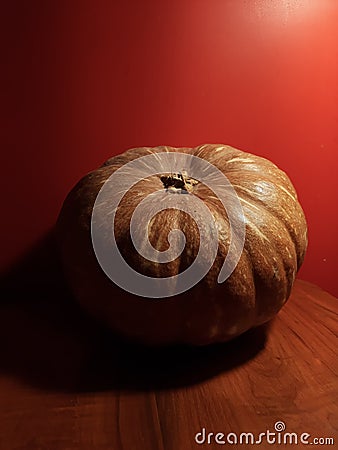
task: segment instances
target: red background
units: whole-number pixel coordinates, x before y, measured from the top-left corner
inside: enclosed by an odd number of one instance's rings
[[[300,277],[318,284],[333,293],[338,294],[336,266],[337,234],[337,145],[338,3],[334,0],[251,0],[67,1],[7,2],[6,11],[2,5],[2,58],[1,81],[3,117],[1,122],[2,172],[1,267],[7,267],[38,241],[54,223],[66,193],[82,175],[98,166],[107,158],[133,146],[152,145],[194,146],[203,143],[225,143],[269,158],[289,174],[297,190],[308,220],[309,230],[309,249]]]

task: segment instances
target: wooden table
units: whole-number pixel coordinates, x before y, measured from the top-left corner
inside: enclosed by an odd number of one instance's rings
[[[228,448],[229,444],[217,444],[213,435],[211,444],[197,445],[194,436],[205,428],[206,433],[224,433],[224,439],[236,439],[232,433],[252,432],[256,437],[269,429],[272,434],[276,422],[281,421],[287,426],[285,432],[306,433],[310,434],[309,443],[316,437],[333,437],[338,444],[337,376],[337,300],[319,288],[304,281],[296,281],[291,299],[269,326],[258,328],[227,344],[197,349],[148,350],[121,343],[92,323],[79,309],[55,280],[53,285],[44,272],[47,266],[40,262],[35,268],[35,278],[31,276],[32,264],[27,259],[6,278],[5,295],[0,305],[0,450],[107,450],[186,450],[200,448]],[[274,447],[263,439],[260,449]],[[237,444],[231,448],[248,448],[253,446]],[[297,446],[289,444],[280,448],[293,448]],[[39,260],[39,249],[35,255],[35,261]],[[202,442],[203,435],[197,435]]]

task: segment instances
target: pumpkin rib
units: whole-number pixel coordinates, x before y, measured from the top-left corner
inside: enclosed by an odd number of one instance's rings
[[[277,217],[273,217],[268,210],[264,210],[263,214],[269,218],[267,223],[272,223],[272,216],[275,223],[275,229],[279,229],[278,235],[272,232],[274,231],[270,231],[269,235],[265,235],[266,242],[262,241],[262,243],[258,246],[263,254],[266,250],[267,242],[273,246],[274,253],[276,253],[282,262],[283,267],[285,276],[289,271],[290,263],[294,264],[297,260],[297,256],[296,247],[294,242],[287,228],[283,222],[279,219]],[[251,227],[255,230],[252,234],[254,241],[258,235],[256,225],[251,221],[246,225],[250,228]],[[247,232],[246,240],[246,244],[250,243],[251,239],[249,234]],[[281,246],[281,242],[283,242],[283,249]],[[246,213],[246,218],[248,215]]]
[[[201,197],[205,203],[209,208],[214,216],[217,217],[217,208],[220,208],[219,201],[216,197]],[[289,235],[289,239],[288,246],[292,245],[291,248],[289,248],[296,257],[296,248],[294,240],[290,234],[288,228],[283,220],[282,221],[279,215],[278,217],[274,216],[272,220],[279,220],[281,225],[283,226],[285,232]],[[228,237],[230,240],[230,231],[229,224],[227,220],[223,220],[223,224],[221,228],[224,228],[223,235]],[[287,263],[285,261],[285,256],[278,251],[278,246],[277,248],[274,242],[275,250],[281,258],[283,262],[284,270],[287,271],[288,267]],[[271,211],[263,204],[264,208],[264,212],[267,216],[271,216]],[[261,208],[251,203],[250,202],[250,206],[257,209],[261,213]],[[257,227],[255,236],[262,233]],[[269,240],[271,243],[271,237],[263,235],[265,239]],[[245,201],[240,195],[239,197],[241,201]],[[272,218],[270,218],[266,221],[271,222]],[[254,226],[251,220],[250,225]],[[244,210],[244,215],[247,216],[245,212]]]
[[[287,183],[283,185],[282,183],[276,183],[271,177],[262,179],[251,175],[248,181],[247,179],[241,181],[244,185],[239,184],[233,180],[234,177],[232,173],[230,180],[238,195],[241,191],[240,198],[248,196],[251,201],[259,208],[261,205],[277,217],[282,219],[283,223],[286,225],[296,244],[300,240],[301,236],[294,233],[293,230],[293,226],[295,222],[295,217],[298,217],[298,222],[302,223],[305,219],[303,210],[299,204],[298,199],[291,182],[286,175]],[[266,183],[268,180],[276,191],[277,202],[271,202],[271,194],[267,195],[266,196],[267,201],[262,197],[257,188],[252,190],[252,184]],[[289,220],[284,220],[286,216]],[[292,202],[289,201],[291,197]]]
[[[246,195],[250,200],[249,204],[254,203],[254,207],[259,210],[262,206],[266,212],[272,216],[278,219],[288,233],[290,237],[292,243],[295,249],[296,255],[300,255],[300,248],[305,245],[301,242],[302,240],[300,229],[297,233],[297,225],[300,221],[304,221],[304,214],[301,208],[298,203],[294,203],[294,208],[290,212],[286,213],[286,209],[281,205],[271,205],[265,203],[264,200],[254,197],[254,193],[250,192],[249,190],[245,189],[244,194],[240,186],[234,186],[237,190],[240,200],[246,202],[241,195]],[[297,265],[299,269],[302,261],[297,257]],[[294,218],[298,216],[299,220],[295,222]],[[239,190],[241,194],[238,192]]]

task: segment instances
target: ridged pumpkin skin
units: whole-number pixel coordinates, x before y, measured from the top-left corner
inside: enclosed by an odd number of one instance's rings
[[[110,159],[101,167],[82,178],[69,194],[63,205],[57,224],[57,232],[61,256],[68,281],[76,297],[86,310],[104,322],[117,333],[139,342],[155,345],[177,343],[200,345],[232,339],[250,328],[266,322],[276,315],[288,298],[297,272],[303,261],[307,245],[307,228],[305,218],[294,188],[287,175],[268,160],[225,145],[203,145],[195,148],[147,147],[132,149]],[[183,294],[163,299],[146,299],[129,293],[115,285],[103,272],[94,253],[91,237],[91,217],[95,200],[102,186],[114,171],[135,158],[159,152],[172,152],[189,153],[206,160],[222,171],[235,189],[243,208],[246,231],[244,249],[235,270],[224,283],[218,283],[217,278],[227,252],[229,243],[229,223],[222,204],[202,182],[193,186],[191,195],[196,195],[208,206],[220,231],[217,256],[208,274],[195,286]],[[174,261],[166,264],[153,263],[145,260],[133,247],[129,233],[129,223],[134,209],[140,201],[151,193],[164,188],[160,176],[152,176],[148,179],[140,182],[124,197],[117,211],[115,221],[115,237],[121,252],[130,265],[140,272],[153,277],[165,277],[175,275],[190,265],[198,252],[199,238],[195,222],[185,213],[177,210],[167,210],[159,213],[152,222],[148,238],[157,250],[165,250],[168,246],[167,237],[172,225],[185,233],[187,243],[182,255]]]

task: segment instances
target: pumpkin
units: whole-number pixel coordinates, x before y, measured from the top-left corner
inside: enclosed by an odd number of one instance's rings
[[[288,299],[297,272],[303,261],[307,245],[307,226],[303,211],[298,201],[296,192],[288,176],[269,160],[225,145],[206,144],[193,148],[176,148],[167,146],[134,148],[109,159],[102,166],[83,177],[69,193],[60,212],[56,227],[61,257],[67,278],[76,298],[87,311],[110,327],[117,334],[141,343],[155,345],[179,343],[201,345],[230,340],[251,328],[267,322],[275,316]],[[128,283],[128,275],[123,286],[110,277],[98,255],[93,238],[93,223],[94,211],[98,233],[98,241],[108,251],[112,235],[121,257],[130,270],[151,281],[174,280],[173,291],[163,295],[138,294],[135,282]],[[230,185],[223,198],[202,178],[193,177],[191,160],[208,164],[224,177],[224,185]],[[176,290],[175,279],[185,273],[196,260],[201,248],[205,248],[204,264],[207,268],[189,288]],[[157,161],[157,171],[147,173],[148,164],[144,163],[142,177],[135,177],[117,203],[116,196],[121,190],[124,180],[135,175],[135,169],[123,172],[124,168],[147,157]],[[169,202],[141,227],[142,210],[133,226],[141,241],[138,249],[131,233],[131,223],[140,203],[147,200],[153,209],[159,208],[166,198]],[[170,253],[171,242],[169,236],[174,229],[184,234],[185,242],[179,253]],[[227,278],[220,283],[219,277],[232,244],[231,238],[234,242],[235,254]],[[167,255],[165,261],[142,252],[143,240],[148,242],[156,255]],[[183,200],[187,204],[193,204],[193,215],[179,207]],[[161,162],[164,156],[172,159],[171,171]],[[111,266],[111,277],[119,275],[120,267]],[[232,218],[238,224],[231,228],[231,210],[235,211]],[[179,157],[188,157],[184,168]],[[242,244],[238,236],[242,223]],[[123,177],[113,179],[121,172]],[[162,194],[160,202],[156,193]],[[104,190],[105,196],[98,200]]]

